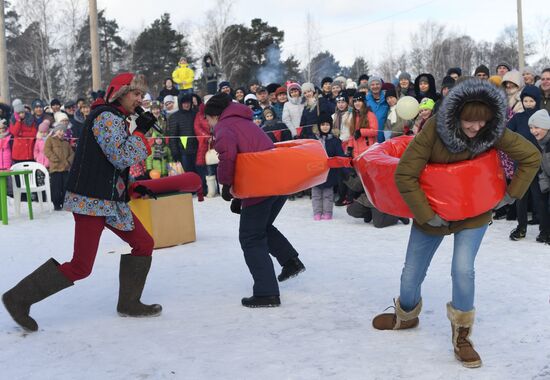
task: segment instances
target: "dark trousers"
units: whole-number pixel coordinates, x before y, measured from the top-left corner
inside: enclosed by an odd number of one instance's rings
[[[196,153],[187,154],[183,153],[180,157],[180,161],[182,165],[185,172],[197,172],[195,164],[196,162]]]
[[[208,82],[207,85],[207,93],[212,95],[216,93],[217,91],[217,81],[212,81],[214,82]]]
[[[61,208],[63,204],[64,198],[69,176],[69,171],[63,172],[55,172],[50,174],[50,183],[52,202],[55,208]]]
[[[131,246],[131,255],[138,256],[151,256],[154,246],[154,241],[138,219],[133,215],[135,228],[131,231],[122,231],[114,228],[106,224],[105,217],[97,216],[84,215],[73,213],[75,221],[74,251],[71,261],[60,265],[59,269],[68,279],[74,282],[82,279],[90,275],[92,271],[96,256],[101,235],[105,227],[106,227]]]
[[[548,194],[543,194],[540,189],[537,175],[534,179],[524,197],[516,201],[517,214],[519,227],[527,228],[527,218],[529,194],[531,197],[533,202],[534,212],[538,217],[540,222],[539,227],[540,232],[546,234],[550,234],[550,214],[548,208]]]
[[[286,202],[287,196],[273,196],[260,203],[242,209],[240,218],[239,239],[246,263],[254,280],[253,295],[258,296],[270,296],[279,295],[279,290],[273,264],[269,254],[273,255],[282,266],[290,259],[299,256],[297,252],[286,238],[273,224],[277,216]]]

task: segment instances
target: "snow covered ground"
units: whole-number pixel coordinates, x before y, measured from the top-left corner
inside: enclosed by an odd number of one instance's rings
[[[342,208],[336,208],[334,221],[312,222],[310,201],[304,199],[287,203],[277,224],[301,254],[307,270],[298,277],[281,284],[282,307],[270,309],[245,309],[240,304],[241,297],[251,295],[251,280],[237,241],[238,217],[228,211],[228,204],[217,198],[194,204],[198,239],[195,243],[156,251],[143,300],[161,303],[164,309],[161,317],[148,319],[119,318],[116,313],[119,254],[127,251],[123,243],[109,231],[104,232],[93,275],[75,285],[34,306],[31,313],[41,326],[37,333],[25,334],[15,324],[4,309],[0,309],[0,379],[390,379],[550,379],[550,246],[535,243],[536,228],[530,227],[525,241],[511,242],[507,237],[515,222],[496,221],[488,231],[477,259],[477,320],[472,338],[485,364],[479,369],[464,369],[454,358],[445,306],[450,299],[450,268],[452,237],[444,241],[433,261],[423,288],[424,307],[419,328],[400,332],[376,331],[371,326],[372,318],[391,304],[398,291],[400,273],[410,226],[400,225],[380,230],[347,216]],[[9,226],[0,226],[0,291],[4,292],[50,257],[62,262],[72,255],[73,219],[70,213],[36,213],[35,221],[11,216]]]

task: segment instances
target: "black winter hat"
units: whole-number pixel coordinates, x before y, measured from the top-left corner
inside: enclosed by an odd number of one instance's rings
[[[277,83],[271,83],[267,85],[266,88],[269,94],[276,92],[277,88],[281,87],[281,85]]]
[[[324,112],[320,114],[318,118],[318,124],[319,126],[324,123],[329,123],[332,128],[333,123],[333,119],[332,119],[331,115],[328,114]]]
[[[391,96],[392,97],[396,97],[397,99],[397,95],[396,90],[394,86],[387,88],[385,92],[385,97],[387,98]]]
[[[456,81],[455,80],[455,79],[450,76],[445,76],[442,81],[441,88],[449,88],[449,89],[454,87]]]
[[[51,100],[50,105],[51,106],[52,106],[56,105],[61,106],[61,103],[59,99],[55,98]]]
[[[222,88],[227,86],[231,88],[230,82],[226,81],[221,81],[223,82],[220,82],[218,86],[218,90],[221,91]]]
[[[358,79],[358,83],[362,80],[366,80],[368,81],[370,77],[368,76],[370,75],[365,74],[361,74],[363,75],[360,75]]]
[[[321,81],[321,85],[322,87],[325,83],[329,82],[327,83],[332,83],[333,81],[334,80],[330,77],[324,77]]]
[[[231,97],[227,94],[223,93],[218,93],[211,97],[206,104],[204,111],[205,115],[213,116],[217,116],[221,115],[224,110],[230,105],[232,101]]]
[[[474,76],[475,76],[479,73],[483,73],[487,75],[488,78],[490,75],[490,71],[488,67],[482,64],[476,68],[474,72]]]
[[[447,72],[447,76],[449,76],[454,73],[458,75],[458,76],[462,76],[462,72],[461,68],[457,67],[451,67],[453,68],[449,68]]]
[[[181,96],[179,100],[179,104],[188,103],[192,103],[192,98],[194,97],[190,94],[185,94]]]

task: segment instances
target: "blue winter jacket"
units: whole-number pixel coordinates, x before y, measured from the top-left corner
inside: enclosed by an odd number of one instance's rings
[[[385,91],[381,91],[379,100],[375,100],[370,91],[366,98],[366,103],[372,111],[376,116],[378,123],[379,128],[378,132],[377,141],[380,143],[385,141],[383,127],[385,124],[389,110],[389,107],[386,101],[385,96]]]

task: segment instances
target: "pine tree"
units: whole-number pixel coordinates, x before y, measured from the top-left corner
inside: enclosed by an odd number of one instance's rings
[[[180,57],[185,57],[190,61],[191,52],[189,45],[184,36],[172,28],[169,14],[165,13],[160,18],[156,20],[137,37],[133,47],[133,69],[137,72],[141,72],[146,76],[150,89],[157,94],[162,88],[164,79],[171,76],[172,71],[176,68]]]

